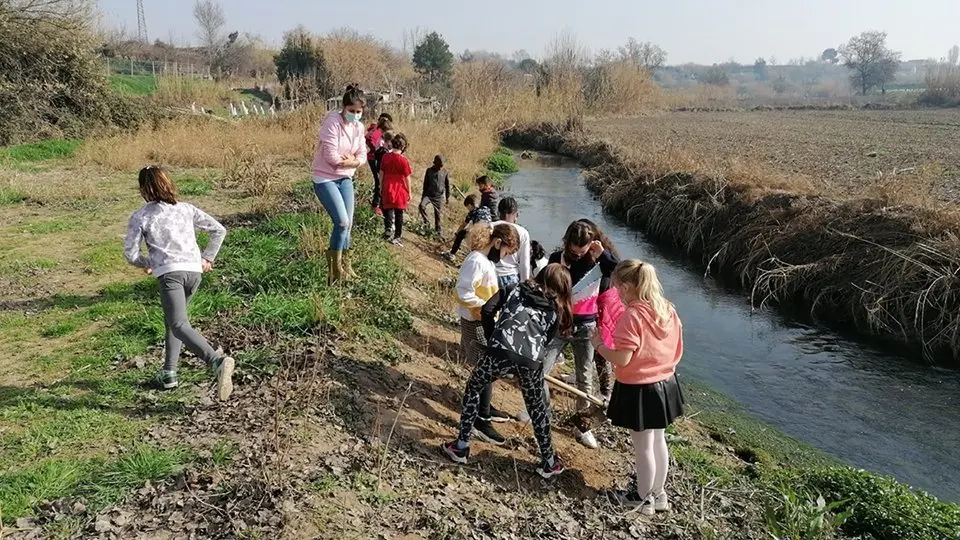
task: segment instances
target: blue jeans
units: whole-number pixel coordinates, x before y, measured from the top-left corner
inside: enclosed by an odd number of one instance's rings
[[[323,207],[331,217],[333,224],[329,249],[335,251],[342,251],[350,248],[351,242],[351,231],[354,214],[354,195],[353,180],[349,178],[343,178],[338,180],[321,182],[314,182],[314,190]]]

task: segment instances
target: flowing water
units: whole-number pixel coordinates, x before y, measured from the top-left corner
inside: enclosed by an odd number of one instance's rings
[[[529,166],[510,177],[506,191],[520,202],[520,222],[549,252],[558,245],[569,222],[586,216],[605,229],[624,258],[641,258],[657,266],[668,297],[675,303],[684,323],[685,354],[679,371],[737,400],[753,415],[810,444],[857,467],[894,476],[901,481],[926,490],[946,500],[960,501],[960,372],[927,367],[903,357],[884,353],[826,331],[791,322],[772,313],[752,311],[743,293],[723,289],[689,265],[653,246],[644,236],[605,214],[585,187],[576,163],[563,161],[547,166]]]

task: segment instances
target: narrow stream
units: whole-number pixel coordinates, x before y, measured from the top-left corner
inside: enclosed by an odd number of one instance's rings
[[[506,191],[520,202],[520,223],[549,251],[560,244],[562,233],[571,221],[585,216],[601,225],[624,257],[640,258],[657,266],[668,297],[675,303],[684,323],[685,352],[680,371],[739,401],[751,413],[783,431],[857,467],[891,475],[908,484],[927,490],[945,500],[960,501],[960,372],[924,367],[904,358],[882,353],[823,330],[794,323],[769,312],[752,312],[743,294],[724,290],[678,259],[667,257],[641,234],[606,216],[584,185],[575,162],[558,161],[525,167],[510,177]]]

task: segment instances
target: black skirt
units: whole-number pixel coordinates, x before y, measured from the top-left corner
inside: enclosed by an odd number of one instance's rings
[[[683,413],[684,396],[677,377],[674,375],[667,379],[656,383],[635,385],[615,382],[607,411],[607,416],[613,425],[636,431],[651,429],[664,429]]]

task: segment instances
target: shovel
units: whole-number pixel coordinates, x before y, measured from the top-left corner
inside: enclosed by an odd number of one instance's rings
[[[573,395],[587,400],[591,404],[588,408],[575,414],[574,421],[578,429],[584,432],[589,431],[594,427],[601,425],[607,421],[604,402],[595,396],[588,394],[549,375],[545,375],[544,379],[554,387]]]

